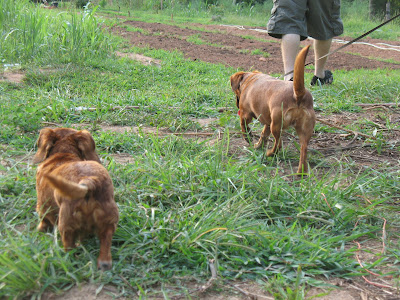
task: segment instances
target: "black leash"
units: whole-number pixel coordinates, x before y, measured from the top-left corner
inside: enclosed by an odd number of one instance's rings
[[[400,13],[395,16],[384,22],[372,29],[358,37],[352,40],[338,48],[319,58],[318,60],[327,57],[348,46],[363,38],[369,34],[373,32],[383,26],[400,16]],[[288,75],[293,73],[295,71],[291,71],[283,75],[284,76]],[[307,66],[311,64],[313,64],[313,62],[310,62],[304,65]]]

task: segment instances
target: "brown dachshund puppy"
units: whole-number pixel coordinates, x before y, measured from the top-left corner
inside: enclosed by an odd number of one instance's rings
[[[38,227],[38,231],[46,231],[50,229],[57,223],[65,251],[74,248],[76,239],[82,240],[86,235],[97,234],[100,240],[100,252],[97,263],[100,270],[108,270],[112,267],[111,248],[112,237],[116,229],[119,216],[118,209],[114,199],[114,193],[112,181],[106,169],[100,164],[100,160],[95,150],[95,143],[89,132],[85,130],[79,131],[67,128],[60,128],[54,129],[46,128],[41,130],[37,144],[38,150],[33,159],[33,163],[40,163],[37,169],[36,180],[37,198],[37,211],[41,220]]]
[[[309,46],[301,50],[296,59],[294,70],[294,78],[293,82],[273,79],[269,76],[258,72],[237,72],[230,77],[232,89],[236,95],[237,103],[239,110],[241,128],[243,136],[249,135],[249,143],[251,143],[251,133],[248,126],[254,118],[258,119],[264,126],[259,141],[253,146],[256,148],[261,148],[272,131],[275,141],[273,148],[267,151],[267,156],[272,156],[282,147],[281,132],[290,126],[294,127],[299,137],[301,147],[300,154],[300,160],[297,173],[307,173],[307,147],[313,133],[315,122],[315,113],[313,107],[313,99],[311,93],[305,89],[304,82],[304,65]]]

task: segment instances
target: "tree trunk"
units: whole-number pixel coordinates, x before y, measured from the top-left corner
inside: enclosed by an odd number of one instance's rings
[[[386,4],[387,0],[369,0],[369,7],[370,17],[372,18],[376,18],[383,19],[385,16],[386,8]]]

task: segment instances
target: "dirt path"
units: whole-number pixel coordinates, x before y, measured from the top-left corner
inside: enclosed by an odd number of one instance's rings
[[[157,23],[147,23],[139,21],[125,21],[122,25],[142,29],[134,32],[129,31],[119,26],[112,29],[114,33],[123,36],[133,45],[140,47],[148,46],[155,49],[176,50],[181,51],[187,58],[214,63],[219,63],[236,68],[240,68],[246,71],[256,69],[268,74],[280,74],[283,69],[279,40],[269,37],[263,28],[237,27],[233,26],[215,25],[189,24],[185,26],[175,26]],[[327,68],[332,70],[341,69],[347,70],[364,68],[365,69],[375,69],[379,68],[400,69],[400,42],[390,42],[365,38],[360,43],[351,45],[329,57]],[[351,40],[343,37],[334,41],[332,50],[341,46],[344,40]],[[270,54],[267,56],[250,54],[256,49]],[[199,40],[202,44],[195,44],[187,40],[194,37]],[[314,57],[311,51],[307,61],[313,61]],[[312,40],[306,40],[301,45],[311,44]]]

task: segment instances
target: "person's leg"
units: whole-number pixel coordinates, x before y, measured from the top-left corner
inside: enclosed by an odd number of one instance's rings
[[[327,39],[329,40],[314,40],[314,44],[315,64],[315,68],[314,75],[320,78],[324,78],[325,76],[325,65],[327,61],[328,57],[322,57],[325,55],[329,53],[331,45],[332,39]]]
[[[284,74],[293,71],[295,59],[298,52],[299,51],[300,41],[306,39],[308,35],[307,32],[307,27],[305,15],[306,15],[308,9],[307,4],[309,0],[274,0],[274,4],[271,13],[271,17],[267,25],[268,34],[273,37],[282,39],[281,43],[281,47],[284,70]],[[284,80],[289,80],[293,77],[292,73],[285,76]]]
[[[300,42],[300,35],[296,34],[286,34],[282,36],[281,46],[282,56],[284,67],[284,74],[287,74],[287,75],[284,76],[284,80],[291,80],[293,77],[293,73],[288,74],[286,73],[293,72],[294,68],[295,59],[299,50]]]
[[[320,84],[331,84],[333,81],[333,75],[331,71],[325,69],[325,67],[328,57],[320,58],[329,53],[333,36],[337,36],[343,33],[343,24],[340,15],[340,0],[326,0],[322,1],[318,0],[308,0],[308,6],[307,23],[308,35],[314,39],[315,69],[314,76],[311,81],[311,85]]]

